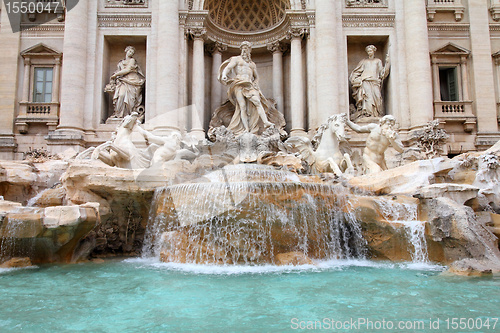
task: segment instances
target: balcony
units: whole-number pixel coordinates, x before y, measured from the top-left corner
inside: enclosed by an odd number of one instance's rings
[[[28,132],[28,128],[30,124],[35,123],[45,124],[48,128],[49,131],[54,131],[58,123],[59,117],[58,118],[59,110],[59,103],[41,103],[23,102],[19,102],[20,109],[19,114],[15,121],[16,127],[21,134],[25,134]]]
[[[453,12],[455,16],[455,19],[457,22],[462,20],[465,11],[465,7],[462,3],[462,0],[427,0],[427,14],[428,20],[432,22],[437,12]]]
[[[434,101],[434,118],[446,123],[457,122],[462,123],[464,127],[464,131],[469,133],[473,131],[475,127],[476,123],[476,118],[472,111],[472,101],[454,102],[456,101]]]

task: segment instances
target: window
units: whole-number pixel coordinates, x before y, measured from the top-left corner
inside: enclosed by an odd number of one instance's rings
[[[49,131],[55,130],[59,120],[59,99],[60,73],[63,54],[44,44],[40,43],[29,48],[21,53],[23,60],[24,68],[21,100],[19,102],[19,111],[15,121],[16,127],[21,134],[28,134],[28,128],[30,124],[34,123],[47,125]]]
[[[457,67],[449,67],[447,68],[439,68],[440,93],[441,97],[441,101],[459,101],[458,87],[457,74]]]
[[[33,102],[38,103],[48,103],[52,101],[53,72],[53,68],[41,67],[35,67],[34,70],[34,77],[33,98]]]

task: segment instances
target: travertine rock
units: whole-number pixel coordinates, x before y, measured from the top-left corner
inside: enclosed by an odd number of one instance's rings
[[[276,255],[275,260],[276,265],[282,266],[285,265],[295,265],[293,266],[302,265],[313,265],[314,263],[311,259],[301,252],[289,252],[285,253],[280,253]]]
[[[33,263],[64,262],[74,262],[81,258],[78,252],[82,239],[101,222],[98,211],[98,204],[87,203],[86,205],[50,207],[45,209],[10,205],[5,205],[6,209],[0,212],[1,219],[0,232],[1,251],[0,256],[4,259],[21,255],[28,255]]]
[[[447,158],[437,158],[435,159],[418,161],[396,168],[380,172],[376,174],[372,174],[358,177],[354,177],[349,180],[350,185],[361,189],[379,194],[413,194],[420,188],[432,184],[436,176],[445,175],[454,168]]]
[[[18,258],[20,257],[15,257],[5,262],[0,265],[0,268],[21,268],[33,266],[32,265],[30,258],[26,257]]]

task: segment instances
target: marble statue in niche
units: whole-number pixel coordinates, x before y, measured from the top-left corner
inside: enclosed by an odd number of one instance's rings
[[[232,105],[231,109],[232,115],[229,124],[223,124],[237,136],[244,133],[261,134],[265,129],[276,126],[280,128],[284,126],[284,117],[277,111],[272,102],[265,98],[259,87],[259,79],[255,63],[251,59],[251,51],[252,45],[248,42],[243,42],[240,47],[241,51],[241,55],[232,57],[224,62],[219,69],[218,80],[225,85],[228,85],[228,98]],[[223,109],[227,109],[227,105],[223,106],[214,113],[214,118],[221,117],[226,113]],[[215,123],[213,118],[211,123]]]
[[[374,45],[370,45],[365,48],[368,58],[363,59],[352,72],[349,79],[353,90],[353,97],[356,102],[356,110],[351,118],[354,120],[358,118],[369,117],[382,117],[384,114],[382,92],[382,86],[384,79],[388,76],[390,68],[390,61],[388,53],[384,66],[381,60],[375,57],[376,48]]]
[[[135,53],[135,48],[129,45],[125,50],[126,58],[118,63],[116,71],[110,76],[110,83],[106,86],[105,91],[113,94],[113,101],[114,111],[110,118],[122,118],[135,112],[137,112],[142,103],[142,92],[145,81],[145,77],[140,68],[135,58],[133,57]]]

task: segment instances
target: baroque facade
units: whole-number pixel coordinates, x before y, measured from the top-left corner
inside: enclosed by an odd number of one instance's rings
[[[273,99],[286,121],[286,131],[293,135],[312,135],[330,115],[349,112],[355,122],[371,122],[376,118],[354,119],[356,107],[350,75],[366,56],[366,45],[374,45],[374,57],[390,63],[379,85],[382,104],[378,112],[394,116],[399,124],[402,140],[410,142],[413,134],[434,119],[451,135],[444,152],[451,154],[485,149],[499,140],[500,70],[500,0],[159,0],[40,0],[72,9],[58,12],[45,11],[22,15],[19,30],[9,22],[9,8],[2,1],[0,38],[3,48],[0,59],[0,159],[21,159],[24,153],[33,149],[46,149],[54,154],[69,148],[81,151],[109,140],[119,120],[113,118],[113,98],[105,89],[127,47],[133,46],[135,59],[145,77],[140,109],[144,114],[144,127],[159,136],[173,132],[190,133],[199,139],[205,138],[213,112],[227,100],[226,89],[217,79],[218,69],[224,61],[237,54],[242,41],[252,42],[252,59],[258,67],[260,88],[265,96]],[[355,147],[363,147],[363,136],[352,132],[350,142]]]

